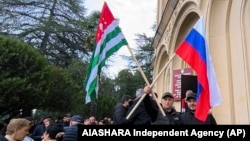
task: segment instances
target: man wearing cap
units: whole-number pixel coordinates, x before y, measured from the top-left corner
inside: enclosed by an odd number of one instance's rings
[[[84,120],[83,119],[80,115],[75,115],[71,117],[70,121],[70,125],[68,127],[64,127],[64,132],[63,141],[77,141],[78,127],[77,125],[80,124],[82,124]]]
[[[206,121],[204,122],[201,121],[196,118],[195,117],[194,113],[195,113],[197,101],[196,100],[196,93],[192,93],[190,94],[186,97],[186,101],[187,105],[186,112],[181,115],[181,119],[183,123],[184,124],[188,125],[193,124],[191,125],[198,124],[205,124],[216,125],[217,123],[215,119],[212,114],[213,113],[208,113],[208,115]]]
[[[174,98],[172,94],[173,93],[167,92],[166,92],[162,95],[161,104],[162,108],[165,113],[166,116],[163,116],[163,115],[160,111],[159,109],[158,113],[157,118],[155,122],[152,124],[163,125],[180,125],[182,124],[180,114],[181,116],[181,113],[176,111],[176,110],[173,105],[174,103]]]

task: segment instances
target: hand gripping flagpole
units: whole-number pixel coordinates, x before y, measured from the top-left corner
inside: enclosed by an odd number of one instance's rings
[[[137,60],[130,47],[129,46],[128,44],[127,46],[128,50],[129,50],[132,57],[137,65],[139,70],[141,74],[144,79],[144,81],[148,84],[146,85],[150,85],[150,84],[145,75]],[[126,118],[127,119],[129,119],[131,115],[139,105],[144,98],[147,94],[144,93],[140,98],[136,105],[134,106],[132,110]],[[161,111],[161,112],[163,115],[164,117],[165,115],[165,114],[161,106],[157,101],[157,99],[155,95],[155,93],[154,95],[152,91],[151,90],[152,95],[158,106]]]
[[[149,85],[151,86],[152,89],[152,87],[161,74],[163,73],[165,69],[169,64],[175,55],[176,54],[174,54],[162,69],[160,73],[156,76],[156,78],[151,85],[150,84],[141,68],[136,58],[132,52],[131,48],[127,45],[128,48],[131,54],[139,69],[144,79],[148,86]],[[131,118],[130,117],[139,105],[143,99],[144,99],[147,94],[144,93],[140,98],[139,100],[133,108],[126,118],[127,119]],[[164,111],[163,110],[161,106],[157,101],[157,98],[156,97],[152,92],[151,90],[152,95],[156,102],[160,110],[164,117],[165,116],[166,116]]]

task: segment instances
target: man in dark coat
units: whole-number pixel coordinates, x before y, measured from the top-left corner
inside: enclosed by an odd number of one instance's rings
[[[187,107],[186,112],[181,115],[181,117],[183,124],[188,125],[203,124],[216,125],[217,123],[213,115],[211,114],[213,113],[208,113],[208,115],[206,121],[204,122],[197,119],[194,114],[195,113],[197,101],[196,100],[196,93],[192,93],[190,94],[186,97],[186,99]]]
[[[44,133],[45,132],[47,127],[50,123],[52,118],[50,115],[45,115],[42,119],[42,121],[35,126],[33,131],[30,137],[34,139],[34,141],[42,141],[42,137]]]
[[[71,117],[69,126],[65,127],[64,128],[64,132],[63,141],[76,141],[78,140],[77,136],[78,138],[78,124],[82,124],[84,121],[82,117],[83,116],[77,115],[75,115]]]
[[[129,115],[132,111],[134,107],[140,99],[143,94],[145,93],[146,95],[142,101],[134,111],[129,118],[130,121],[131,119],[131,124],[134,125],[151,125],[151,123],[155,121],[157,117],[158,109],[156,101],[149,95],[151,93],[151,89],[147,88],[151,86],[146,86],[144,89],[140,88],[141,89],[137,89],[136,93],[136,97],[133,101],[132,105],[129,108],[128,113]]]
[[[163,115],[160,111],[159,109],[158,114],[156,121],[152,124],[161,125],[180,125],[182,124],[181,117],[181,113],[176,111],[176,110],[173,105],[174,103],[174,99],[173,94],[169,92],[165,92],[162,96],[161,103],[162,108],[166,116],[163,116]]]
[[[113,124],[116,125],[129,124],[130,121],[128,120],[126,120],[126,116],[128,111],[129,106],[132,101],[132,97],[128,95],[123,95],[121,99],[120,98],[120,102],[115,105],[113,115]]]

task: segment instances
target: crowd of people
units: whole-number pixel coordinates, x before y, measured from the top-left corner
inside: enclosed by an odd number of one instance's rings
[[[194,114],[196,109],[197,99],[196,93],[191,91],[187,91],[185,99],[186,107],[185,112],[179,112],[175,109],[174,104],[174,98],[172,93],[168,92],[163,93],[160,102],[160,108],[154,96],[158,97],[157,93],[152,92],[152,88],[150,86],[146,86],[143,88],[138,89],[135,94],[137,96],[134,98],[128,95],[122,96],[119,102],[114,106],[113,111],[113,117],[111,118],[106,117],[101,120],[97,120],[95,116],[91,116],[86,119],[79,115],[75,115],[67,114],[62,118],[53,119],[52,117],[48,115],[41,118],[40,122],[36,122],[32,117],[20,118],[14,118],[10,120],[8,124],[1,131],[0,141],[66,141],[77,141],[78,126],[79,124],[84,125],[185,125],[206,124],[215,125],[217,124],[215,119],[211,112],[209,112],[206,121],[204,122],[197,119]]]
[[[115,106],[114,111],[113,120],[114,124],[122,125],[126,124],[135,125],[149,125],[147,124],[154,125],[186,125],[203,124],[216,125],[217,123],[214,117],[211,112],[209,112],[206,121],[200,121],[195,117],[195,113],[197,101],[197,94],[190,90],[186,92],[185,102],[186,107],[184,112],[179,112],[175,109],[174,104],[174,98],[172,93],[168,92],[163,93],[161,99],[160,104],[161,108],[157,106],[157,102],[153,96],[154,92],[152,92],[152,88],[149,86],[145,86],[144,89],[139,89],[135,92],[137,97],[133,100],[131,96],[126,95],[122,97],[120,102]],[[146,95],[134,112],[133,110],[139,99],[144,93]]]
[[[81,116],[80,115],[76,115],[66,114],[63,118],[59,118],[53,119],[50,115],[46,115],[41,118],[41,120],[36,122],[34,118],[30,117],[20,118],[15,118],[11,119],[5,127],[1,130],[0,141],[77,141],[78,125],[77,127],[78,124],[85,125],[110,125],[112,121],[111,122],[111,118],[105,117],[105,118],[101,120],[97,120],[95,116],[89,116],[91,117],[85,119]]]

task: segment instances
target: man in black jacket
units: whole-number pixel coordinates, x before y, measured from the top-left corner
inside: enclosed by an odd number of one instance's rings
[[[64,132],[63,141],[77,141],[78,131],[78,126],[76,125],[83,123],[84,120],[83,119],[80,115],[76,115],[72,117],[71,117],[70,121],[70,125],[68,127],[64,127]]]
[[[128,124],[131,122],[128,120],[126,120],[126,116],[128,111],[129,106],[132,101],[132,97],[128,95],[123,95],[121,99],[120,98],[120,102],[115,105],[113,115],[113,124],[116,125],[121,125]]]
[[[136,93],[136,97],[133,101],[132,105],[129,108],[128,113],[129,115],[132,111],[134,107],[140,99],[143,94],[145,93],[146,95],[142,101],[139,105],[131,115],[129,119],[130,120],[132,125],[151,125],[151,123],[155,121],[157,117],[158,109],[156,101],[149,95],[151,93],[151,89],[150,86],[147,86],[143,88],[145,89],[139,88],[141,89],[137,89]]]
[[[196,93],[193,93],[189,94],[186,98],[187,107],[186,112],[181,115],[181,117],[183,124],[189,125],[193,124],[191,125],[198,124],[203,124],[216,125],[217,123],[215,119],[212,114],[213,113],[208,113],[208,115],[206,121],[204,122],[197,119],[194,114],[195,113],[197,101],[196,100]]]
[[[165,92],[162,96],[161,103],[162,108],[166,116],[163,116],[163,115],[160,111],[159,109],[158,114],[156,121],[152,124],[159,125],[180,125],[182,124],[181,117],[181,113],[176,111],[176,110],[173,105],[174,103],[174,99],[173,94],[169,92]]]
[[[51,122],[52,117],[49,115],[45,115],[42,119],[42,121],[36,125],[35,126],[33,131],[30,137],[34,139],[34,141],[42,141],[42,138],[44,133],[46,129],[49,125]]]
[[[152,99],[149,95],[151,91],[151,88],[146,88],[151,86],[147,86],[143,89],[141,88],[136,90],[136,98],[132,100],[131,97],[128,97],[126,96],[122,98],[122,103],[118,103],[114,108],[113,120],[113,124],[134,125],[149,125],[154,121],[156,120],[158,109],[156,101]],[[138,101],[139,101],[141,97],[145,92],[146,95],[143,100],[139,104]],[[135,107],[135,106],[137,106],[139,107]],[[130,115],[129,117],[127,116]]]

